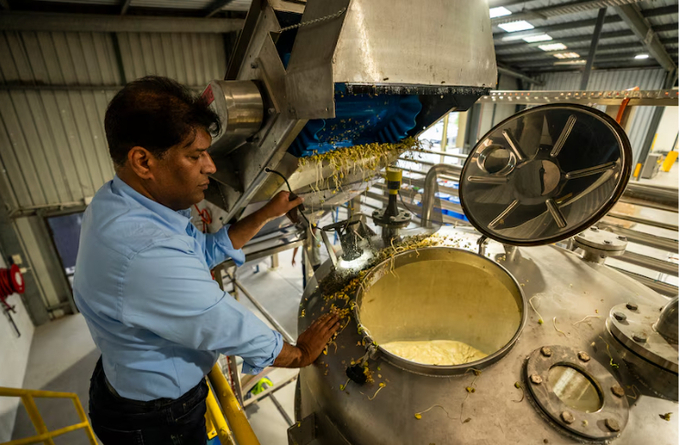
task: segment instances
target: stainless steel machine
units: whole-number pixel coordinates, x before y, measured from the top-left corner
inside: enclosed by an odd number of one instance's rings
[[[237,44],[225,80],[212,81],[203,93],[226,124],[214,140],[210,151],[218,169],[207,195],[209,200],[226,211],[225,220],[240,216],[247,206],[266,200],[285,186],[281,177],[265,172],[266,167],[286,176],[293,190],[305,198],[305,206],[313,220],[315,212],[343,203],[364,190],[380,170],[398,157],[400,142],[421,132],[451,110],[466,110],[496,83],[496,67],[488,8],[481,2],[456,1],[312,0],[301,4],[254,0]],[[331,153],[344,148],[345,156],[338,161],[329,156],[318,162],[304,162],[315,154]],[[393,150],[376,147],[396,145]]]
[[[596,110],[576,105],[552,105],[526,110],[499,124],[480,140],[459,173],[461,203],[475,230],[440,228],[435,247],[407,249],[376,236],[373,241],[392,255],[380,263],[348,272],[340,264],[323,266],[303,294],[299,331],[334,306],[352,312],[343,331],[315,365],[301,370],[296,404],[298,423],[289,430],[290,444],[333,444],[419,443],[452,444],[513,443],[676,443],[678,385],[677,298],[670,300],[603,264],[605,258],[625,251],[626,238],[591,226],[612,207],[625,188],[630,174],[631,152],[625,133],[612,119]],[[419,362],[381,345],[396,341],[427,341],[458,340],[483,353],[483,359],[474,354],[455,365]],[[422,225],[427,227],[433,211],[433,190],[425,191]],[[458,170],[449,166],[436,166],[433,175]],[[571,249],[550,244],[570,239]],[[337,279],[350,284],[337,294]]]
[[[627,239],[592,227],[622,195],[631,171],[630,145],[621,127],[594,108],[556,104],[523,111],[493,128],[474,148],[463,169],[442,165],[431,168],[419,213],[422,227],[404,227],[411,217],[392,206],[371,216],[383,226],[383,236],[373,235],[360,215],[334,228],[345,232],[344,251],[321,266],[306,287],[300,306],[299,332],[325,311],[339,310],[347,315],[345,326],[317,363],[300,371],[296,399],[296,424],[289,431],[289,443],[301,445],[545,443],[677,443],[677,298],[671,301],[603,264],[606,257],[624,252]],[[452,110],[465,110],[496,83],[496,67],[487,3],[468,1],[309,0],[303,4],[254,0],[225,79],[212,82],[204,93],[227,124],[210,149],[218,168],[207,198],[225,211],[226,219],[236,218],[287,186],[306,199],[304,214],[313,222],[319,213],[359,195],[406,148],[405,143]],[[399,241],[410,235],[432,235],[437,208],[434,190],[438,173],[459,175],[461,204],[475,229],[440,228],[431,247],[405,248]],[[482,352],[453,365],[423,363],[392,353],[380,345],[393,341],[458,340]]]

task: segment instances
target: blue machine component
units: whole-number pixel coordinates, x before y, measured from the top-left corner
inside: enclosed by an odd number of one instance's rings
[[[415,120],[422,107],[417,95],[371,95],[367,94],[347,95],[345,84],[337,84],[335,93],[336,117],[332,119],[322,119],[310,120],[289,148],[289,152],[295,156],[302,157],[328,152],[340,147],[346,147],[377,142],[382,143],[396,143],[406,137],[408,131],[415,127]]]

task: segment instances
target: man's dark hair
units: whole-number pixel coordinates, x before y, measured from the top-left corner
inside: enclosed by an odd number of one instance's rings
[[[112,99],[108,106],[105,117],[105,129],[111,158],[117,168],[125,164],[129,150],[135,146],[140,146],[150,151],[154,156],[161,158],[168,149],[186,139],[197,127],[202,128],[214,135],[219,132],[220,120],[216,113],[209,109],[206,101],[199,96],[193,95],[186,87],[171,79],[157,76],[148,76],[129,83]]]

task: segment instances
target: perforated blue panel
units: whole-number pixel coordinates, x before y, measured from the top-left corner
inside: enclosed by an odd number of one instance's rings
[[[324,153],[340,147],[346,147],[377,142],[382,143],[396,143],[406,137],[408,131],[416,125],[415,120],[422,107],[417,95],[372,95],[366,94],[348,95],[344,84],[337,84],[335,93],[336,117],[332,119],[324,119],[310,120],[289,148],[289,152],[299,157],[310,156],[316,153]]]

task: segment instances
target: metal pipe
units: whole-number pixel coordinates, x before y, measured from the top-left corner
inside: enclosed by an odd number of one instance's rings
[[[442,174],[460,175],[462,169],[461,167],[444,164],[439,164],[432,167],[428,172],[425,179],[425,187],[423,193],[423,198],[422,202],[423,208],[421,222],[421,226],[426,227],[431,227],[431,221],[434,204],[434,195],[436,188],[437,175]]]
[[[244,403],[244,407],[247,407],[258,402],[266,397],[291,383],[297,380],[298,376],[297,373],[295,376],[274,385],[266,389],[262,392],[248,399]]]
[[[678,189],[674,189],[640,184],[633,183],[629,183],[624,192],[621,201],[641,206],[676,212],[678,212]]]
[[[600,221],[597,226],[601,228],[605,227],[612,232],[627,237],[630,242],[643,245],[670,252],[677,253],[679,245],[677,240],[670,239],[628,229],[623,228],[612,224]]]
[[[278,400],[274,395],[275,394],[270,394],[269,398],[274,404],[279,411],[282,416],[289,426],[291,426],[295,423],[285,410]]]
[[[633,216],[623,214],[615,212],[611,212],[606,215],[609,217],[636,223],[669,230],[677,233],[679,229],[678,225],[671,224]]]
[[[628,263],[643,267],[669,275],[678,276],[678,264],[670,262],[628,251],[625,251],[623,255],[615,257],[615,259]]]
[[[663,295],[670,296],[678,296],[678,287],[673,285],[638,274],[616,267],[610,266],[615,270],[634,279],[642,284]]]
[[[407,151],[439,155],[453,157],[461,159],[467,159],[468,155],[464,155],[433,150],[419,149],[412,148]],[[418,161],[413,161],[416,162]]]
[[[243,409],[236,398],[228,382],[222,373],[217,362],[213,367],[208,376],[227,420],[233,431],[234,437],[239,445],[260,445],[259,441],[253,431],[250,425]]]
[[[294,344],[296,341],[270,313],[264,307],[235,277],[233,282],[244,294],[250,301],[262,314],[274,327],[279,333],[283,336],[284,340],[290,344]]]

